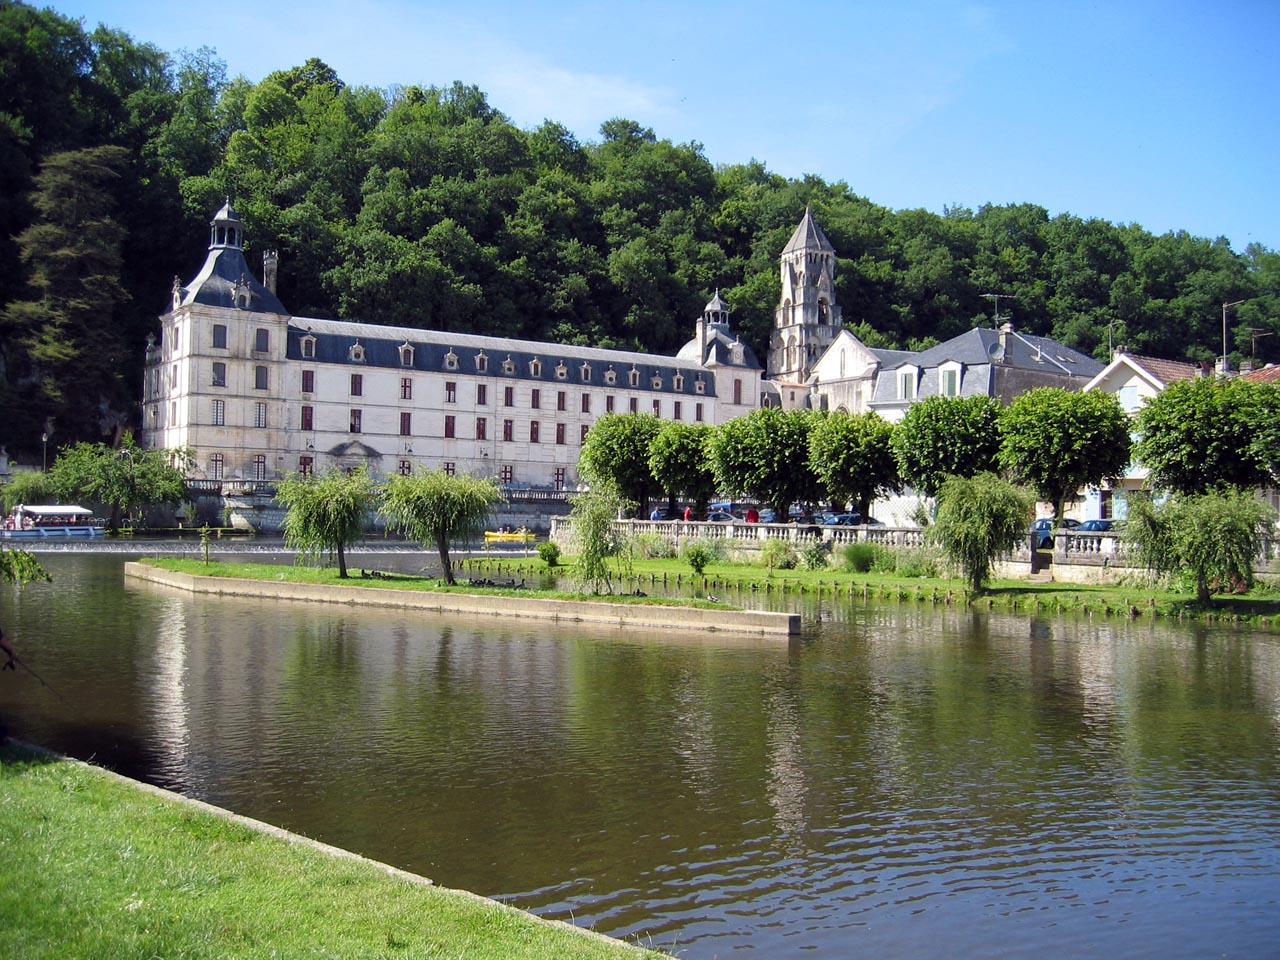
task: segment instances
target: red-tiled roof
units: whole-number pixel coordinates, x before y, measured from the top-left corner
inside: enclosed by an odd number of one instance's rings
[[[1269,365],[1267,366],[1241,375],[1241,379],[1257,382],[1267,383],[1280,382],[1280,365]]]
[[[1139,366],[1166,385],[1177,381],[1195,378],[1200,368],[1194,363],[1143,356],[1126,354],[1127,359]]]

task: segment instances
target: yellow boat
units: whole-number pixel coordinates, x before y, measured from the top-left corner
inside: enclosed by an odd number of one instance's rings
[[[518,531],[485,531],[484,538],[486,543],[532,543],[536,536],[533,532],[525,530]]]

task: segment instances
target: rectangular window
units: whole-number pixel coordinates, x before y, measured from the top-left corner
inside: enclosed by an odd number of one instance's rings
[[[514,389],[511,385],[504,387],[504,406],[510,407],[514,406]]]
[[[400,414],[400,436],[412,436],[412,413],[403,410]]]
[[[476,405],[487,405],[487,384],[477,384],[476,391]]]
[[[412,400],[412,378],[401,378],[400,383],[400,398],[403,400]]]
[[[590,424],[582,424],[580,432],[580,443],[585,443],[590,429]]]
[[[565,391],[558,391],[557,396],[557,411],[566,411],[567,407],[567,397]]]
[[[267,403],[257,402],[255,405],[254,428],[265,428],[267,425]]]
[[[531,409],[540,409],[540,389],[534,388],[531,392]]]
[[[225,401],[216,399],[212,401],[212,424],[215,426],[225,426]]]
[[[673,401],[673,419],[678,420],[682,419],[682,401]]]
[[[475,439],[479,440],[483,440],[487,439],[487,418],[479,417],[476,418],[475,435]]]
[[[652,400],[653,416],[661,416],[661,401],[657,399]]]
[[[615,407],[615,397],[609,394],[606,398],[606,413],[610,414],[614,413]]]
[[[554,481],[557,489],[563,489],[565,484],[566,472],[565,467],[557,467],[554,472]]]
[[[741,379],[735,379],[733,387],[733,404],[742,404],[742,383]]]
[[[443,470],[446,475],[450,476],[454,476],[456,471],[456,466],[454,462],[450,461],[443,464]]]
[[[532,421],[530,424],[530,442],[535,444],[540,442],[540,425],[538,421]]]
[[[904,400],[910,400],[914,398],[915,386],[915,375],[913,371],[905,371],[900,374],[899,381],[899,399]]]
[[[500,481],[503,483],[509,484],[513,482],[514,478],[514,470],[512,465],[507,464],[502,466],[500,469]]]
[[[222,362],[214,362],[212,365],[212,386],[223,387],[227,386],[226,373],[226,364]]]
[[[633,414],[638,413],[638,398],[633,397],[629,399],[629,413]]]
[[[456,382],[445,382],[445,403],[456,403],[457,391]]]
[[[591,401],[591,396],[587,393],[583,393],[581,397],[581,413],[590,413]]]
[[[444,437],[450,439],[456,437],[456,419],[454,415],[446,415],[444,419]]]
[[[941,371],[941,388],[943,396],[954,397],[958,395],[959,383],[959,371],[951,369]]]
[[[514,437],[514,421],[510,419],[503,419],[503,434],[502,439],[507,442],[513,441]]]
[[[350,374],[350,396],[363,396],[363,374]]]
[[[304,370],[302,373],[302,392],[307,393],[311,393],[315,391],[315,370]]]
[[[265,353],[269,351],[269,331],[264,328],[257,328],[255,331],[254,352]]]
[[[210,478],[214,480],[222,480],[224,476],[224,457],[221,453],[216,453],[211,455],[209,463],[209,470]]]
[[[556,444],[561,445],[566,444],[566,431],[565,424],[561,423],[556,423]]]
[[[302,357],[310,359],[315,357],[316,338],[310,336],[302,337],[301,344],[301,349]]]
[[[703,413],[703,404],[699,402],[695,404],[695,421],[702,422],[704,418]]]
[[[298,469],[299,474],[306,476],[312,476],[314,469],[314,458],[311,456],[300,456],[299,460]]]
[[[254,476],[254,480],[260,482],[267,480],[266,456],[260,454],[254,456],[253,460]]]
[[[218,349],[227,349],[227,329],[226,325],[220,324],[214,324],[212,328],[212,347]]]
[[[268,368],[264,366],[255,366],[255,389],[260,390],[268,390],[268,376],[269,378]]]
[[[362,433],[362,410],[353,408],[350,412],[350,433]]]
[[[412,472],[412,462],[407,459],[400,459],[398,462],[399,475],[404,476],[409,476]]]
[[[1122,410],[1127,413],[1132,413],[1137,411],[1139,407],[1138,389],[1136,385],[1132,384],[1128,384],[1121,387],[1118,393],[1118,397]]]
[[[314,407],[305,404],[301,409],[300,429],[303,431],[314,431]]]

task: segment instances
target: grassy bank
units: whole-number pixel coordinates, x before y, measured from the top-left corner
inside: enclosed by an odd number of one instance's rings
[[[33,756],[6,744],[0,755],[0,956],[27,959],[175,957],[188,958],[364,958],[439,957],[498,960],[559,958],[597,960],[658,956],[576,931],[488,901],[391,875],[372,862],[341,858],[152,793],[84,764]]]
[[[1182,591],[1141,583],[1084,584],[997,579],[990,582],[987,594],[971,602],[965,599],[965,582],[958,578],[905,576],[873,572],[849,572],[834,565],[822,570],[767,569],[757,564],[727,561],[712,562],[700,576],[693,573],[688,563],[679,559],[636,559],[631,564],[631,578],[619,580],[620,590],[648,590],[658,587],[711,591],[730,605],[740,596],[755,594],[847,596],[854,599],[908,601],[935,604],[972,604],[975,608],[1034,613],[1077,613],[1089,615],[1217,620],[1245,620],[1280,627],[1280,592],[1274,585],[1260,584],[1247,594],[1215,596],[1209,609],[1197,605],[1193,588]],[[465,561],[465,567],[482,575],[494,570],[504,576],[533,576],[546,567],[538,558],[493,559],[478,557]]]

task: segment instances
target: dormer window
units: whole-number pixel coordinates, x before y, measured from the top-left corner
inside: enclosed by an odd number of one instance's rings
[[[562,360],[555,369],[555,375],[558,380],[563,380],[567,379],[568,373],[568,369]]]
[[[535,358],[530,362],[529,366],[530,376],[537,378],[541,377],[543,364],[539,359]]]
[[[487,372],[488,364],[488,357],[482,352],[475,357],[475,366],[477,372]]]
[[[612,366],[604,373],[604,380],[606,385],[612,386],[616,384],[617,378],[617,374]]]
[[[684,388],[684,376],[680,374],[676,374],[673,378],[673,389],[678,392],[683,392]]]
[[[652,388],[656,390],[661,390],[663,387],[663,380],[661,376],[655,375],[651,381]]]
[[[444,356],[444,368],[447,370],[454,371],[458,369],[458,357],[451,348],[448,353]]]
[[[909,367],[900,371],[898,375],[898,400],[915,400],[917,373],[915,367]]]
[[[705,382],[702,379],[700,374],[694,385],[696,393],[700,395],[705,394],[706,386]]]
[[[580,368],[580,375],[582,382],[590,382],[592,371],[590,364],[584,362]]]
[[[366,360],[366,351],[364,346],[357,339],[349,349],[348,354],[350,361],[362,363]]]
[[[317,338],[309,334],[302,337],[300,340],[301,353],[303,358],[311,359],[315,357]]]
[[[633,367],[629,372],[629,382],[630,386],[635,387],[639,385],[640,379],[640,374],[638,370]]]
[[[516,364],[509,354],[503,362],[503,373],[507,375],[514,375],[516,371]]]
[[[401,365],[405,367],[412,367],[414,364],[415,348],[406,341],[398,347]]]
[[[951,397],[959,397],[961,380],[961,365],[952,363],[939,368],[939,392],[942,396]]]

